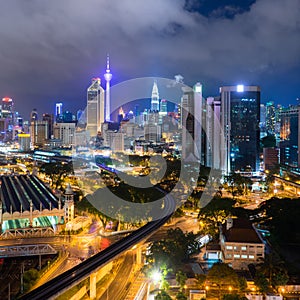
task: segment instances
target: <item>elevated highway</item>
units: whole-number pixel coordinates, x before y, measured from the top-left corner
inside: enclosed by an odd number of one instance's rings
[[[74,267],[34,290],[26,294],[19,299],[23,300],[28,299],[32,300],[49,299],[54,299],[93,274],[95,272],[121,254],[135,245],[145,240],[169,220],[176,208],[176,203],[174,199],[167,194],[164,199],[165,204],[159,213],[157,220],[149,222],[144,226],[140,228],[121,240],[118,241],[99,253],[82,262],[82,263]]]

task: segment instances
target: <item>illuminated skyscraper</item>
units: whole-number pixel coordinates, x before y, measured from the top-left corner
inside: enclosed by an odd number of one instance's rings
[[[8,119],[10,124],[13,124],[14,114],[14,104],[12,99],[8,97],[4,97],[2,100],[2,104],[1,115],[2,118]]]
[[[162,99],[160,103],[159,119],[159,124],[162,124],[164,119],[164,117],[166,117],[168,113],[167,110],[167,101],[166,99]]]
[[[275,134],[275,125],[276,121],[275,116],[276,110],[273,101],[269,101],[268,103],[267,101],[265,108],[266,106],[266,129],[268,134]]]
[[[220,150],[220,146],[222,142],[222,132],[220,126],[220,97],[208,97],[206,101],[206,113],[205,120],[206,124],[205,131],[206,140],[205,147],[206,147],[205,154],[205,165],[214,169],[220,169],[220,165],[221,157],[223,154]]]
[[[100,78],[94,78],[92,79],[92,83],[90,86],[87,90],[87,98],[86,121],[87,123],[86,130],[89,131],[90,136],[96,136],[99,130],[100,132],[101,128],[101,125],[104,121],[104,91],[102,87],[101,86],[101,82]]]
[[[55,116],[57,120],[62,113],[62,103],[56,103],[55,108]]]
[[[182,136],[182,159],[195,158],[202,162],[202,105],[203,107],[202,98],[202,85],[198,82],[193,88],[185,87],[182,88],[183,94],[181,101],[181,114]]]
[[[105,102],[105,121],[110,121],[110,81],[112,77],[112,75],[110,72],[109,55],[107,55],[107,65],[106,72],[104,75],[104,77],[106,81],[106,89],[105,93],[106,97]]]
[[[224,141],[221,145],[221,152],[224,152],[224,158],[221,162],[221,168],[225,174],[236,171],[254,172],[259,170],[259,146],[260,132],[259,128],[260,114],[260,88],[257,86],[250,86],[239,85],[235,86],[226,86],[220,88],[221,100],[221,126],[224,132]]]
[[[38,120],[38,116],[37,109],[35,108],[31,111],[30,118],[30,122],[33,122]]]
[[[151,110],[152,112],[157,111],[159,111],[159,95],[158,90],[157,83],[158,82],[154,81],[153,88],[152,88],[151,105]]]
[[[300,128],[299,123],[300,125],[300,106],[291,106],[281,110],[280,113],[280,140],[279,144],[280,150],[280,164],[285,165],[292,167],[299,168],[300,166],[300,153],[299,149],[300,145],[300,133],[299,135]]]

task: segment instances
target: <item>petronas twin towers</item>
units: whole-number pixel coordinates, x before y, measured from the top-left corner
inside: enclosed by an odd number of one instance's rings
[[[159,111],[159,96],[157,83],[158,82],[154,81],[153,88],[152,88],[151,105],[151,111],[156,112],[154,111]]]

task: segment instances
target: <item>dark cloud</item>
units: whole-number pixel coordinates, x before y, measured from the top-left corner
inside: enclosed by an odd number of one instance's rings
[[[296,88],[299,84],[300,72],[300,20],[300,0],[268,0],[246,1],[248,5],[240,6],[241,1],[223,1],[219,7],[210,6],[210,10],[204,12],[207,2],[203,1],[163,0],[124,0],[120,1],[86,0],[41,1],[37,0],[12,0],[0,2],[0,96],[12,96],[19,111],[26,117],[34,106],[41,112],[52,110],[55,102],[59,100],[65,102],[65,108],[72,109],[85,108],[85,90],[93,76],[103,76],[107,52],[111,54],[113,77],[112,84],[127,79],[144,76],[158,76],[173,78],[175,74],[183,74],[186,84],[192,84],[198,81],[204,82],[204,90],[207,94],[217,94],[219,84],[234,84],[238,82],[262,85],[264,98],[272,97],[280,102],[285,96],[286,102],[292,102],[300,93]],[[280,87],[280,95],[274,92],[282,77],[286,73],[284,87]]]

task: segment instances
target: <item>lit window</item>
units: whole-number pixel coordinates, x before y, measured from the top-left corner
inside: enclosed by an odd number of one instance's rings
[[[247,249],[247,247],[245,246],[241,246],[241,250],[244,251],[248,250]]]
[[[241,255],[241,258],[246,259],[249,257],[246,255]]]
[[[240,258],[240,255],[238,254],[234,254],[234,258]]]
[[[254,259],[254,255],[249,255],[249,259]]]
[[[226,249],[231,250],[234,248],[231,246],[226,246]]]

